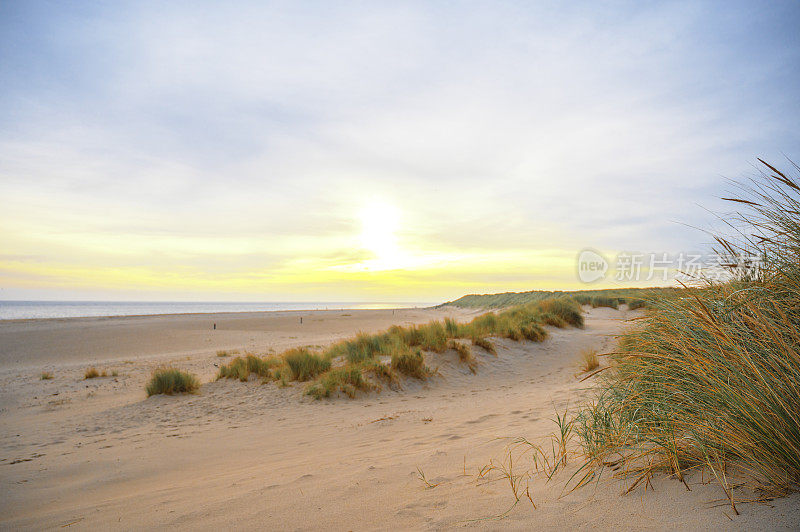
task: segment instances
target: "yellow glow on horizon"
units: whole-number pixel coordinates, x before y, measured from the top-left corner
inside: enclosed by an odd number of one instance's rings
[[[578,282],[575,273],[575,250],[548,247],[539,242],[505,242],[483,247],[450,244],[427,228],[441,225],[441,219],[429,219],[431,210],[419,210],[375,196],[354,207],[343,202],[338,210],[325,214],[331,230],[323,223],[301,233],[258,232],[241,225],[220,225],[216,231],[168,232],[137,230],[91,230],[91,216],[67,228],[44,216],[27,216],[25,225],[0,212],[0,250],[0,287],[7,295],[25,291],[90,293],[161,294],[174,299],[189,297],[225,298],[229,300],[354,300],[445,301],[469,293],[588,288]],[[168,227],[174,220],[165,218],[162,225]]]
[[[614,288],[614,282],[585,285],[578,282],[573,272],[575,256],[570,250],[549,249],[508,251],[504,253],[443,255],[404,258],[426,263],[420,267],[368,269],[361,262],[359,267],[336,268],[313,258],[288,260],[279,266],[213,273],[200,266],[186,266],[178,268],[168,264],[137,267],[113,267],[85,264],[50,263],[46,264],[0,259],[0,275],[6,279],[7,286],[51,288],[94,289],[125,291],[134,287],[145,292],[178,294],[228,294],[229,298],[257,300],[285,299],[332,300],[342,301],[353,300],[446,301],[470,293],[487,293],[541,289]]]

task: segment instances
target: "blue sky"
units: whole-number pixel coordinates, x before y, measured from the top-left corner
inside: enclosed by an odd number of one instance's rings
[[[571,265],[579,249],[665,251],[698,250],[709,238],[679,222],[704,227],[714,220],[702,207],[725,209],[717,199],[728,188],[723,177],[739,178],[751,172],[756,156],[782,163],[786,156],[797,159],[800,80],[800,3],[778,2],[311,2],[247,3],[3,2],[0,13],[0,298],[231,299],[445,299],[471,292],[577,287]]]

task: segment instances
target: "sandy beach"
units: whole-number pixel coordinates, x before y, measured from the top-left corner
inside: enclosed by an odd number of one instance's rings
[[[378,331],[394,323],[419,323],[446,316],[465,320],[477,311],[446,308],[425,310],[329,311],[300,313],[292,312],[21,321],[0,323],[2,397],[0,401],[2,503],[0,525],[3,529],[114,528],[133,529],[170,526],[201,529],[266,528],[293,530],[327,529],[556,528],[675,529],[679,528],[794,529],[800,520],[797,494],[765,504],[739,505],[740,516],[733,515],[716,483],[689,477],[690,491],[674,478],[654,478],[651,485],[622,496],[626,483],[608,478],[571,493],[564,489],[578,461],[550,481],[535,475],[527,484],[528,494],[516,504],[507,480],[495,474],[480,478],[477,473],[489,463],[503,463],[510,438],[544,439],[556,428],[550,418],[586,398],[588,383],[579,381],[578,358],[584,348],[609,349],[634,313],[603,308],[588,310],[585,329],[554,329],[542,344],[497,339],[498,357],[478,353],[479,368],[474,376],[451,352],[428,356],[428,364],[439,368],[439,375],[424,383],[406,378],[401,390],[319,401],[304,396],[302,383],[283,388],[258,382],[214,381],[221,349],[250,349],[261,352],[303,345],[324,345],[359,331]],[[146,397],[143,386],[153,368],[167,363],[196,373],[204,384],[196,395]],[[83,380],[83,370],[90,365],[119,376]],[[39,380],[41,370],[53,373],[53,380]],[[524,461],[515,466],[518,474],[529,466]]]
[[[0,482],[0,530],[332,530],[800,530],[800,106],[800,1],[430,2],[185,2],[0,0]]]

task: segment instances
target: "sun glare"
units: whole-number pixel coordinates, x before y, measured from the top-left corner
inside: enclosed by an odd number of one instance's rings
[[[374,254],[375,258],[382,263],[390,263],[393,259],[397,259],[399,255],[396,232],[399,226],[400,217],[398,209],[393,205],[373,200],[360,211],[360,216],[362,228],[361,237],[362,246]]]

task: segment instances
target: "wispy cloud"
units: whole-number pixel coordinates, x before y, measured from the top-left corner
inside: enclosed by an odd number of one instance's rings
[[[800,8],[788,1],[759,6],[747,2],[597,3],[365,3],[97,4],[5,3],[0,9],[0,242],[0,288],[21,298],[59,289],[162,297],[212,297],[285,298],[314,289],[320,299],[364,295],[454,297],[464,292],[575,286],[572,259],[580,248],[662,250],[697,249],[706,237],[673,221],[704,225],[706,216],[696,202],[715,208],[724,183],[720,176],[740,177],[756,156],[777,159],[799,146],[797,90],[800,85]],[[394,235],[403,254],[396,271],[364,272],[375,251],[363,247],[361,210],[374,202],[389,202],[401,213]],[[36,268],[15,256],[44,257]]]

